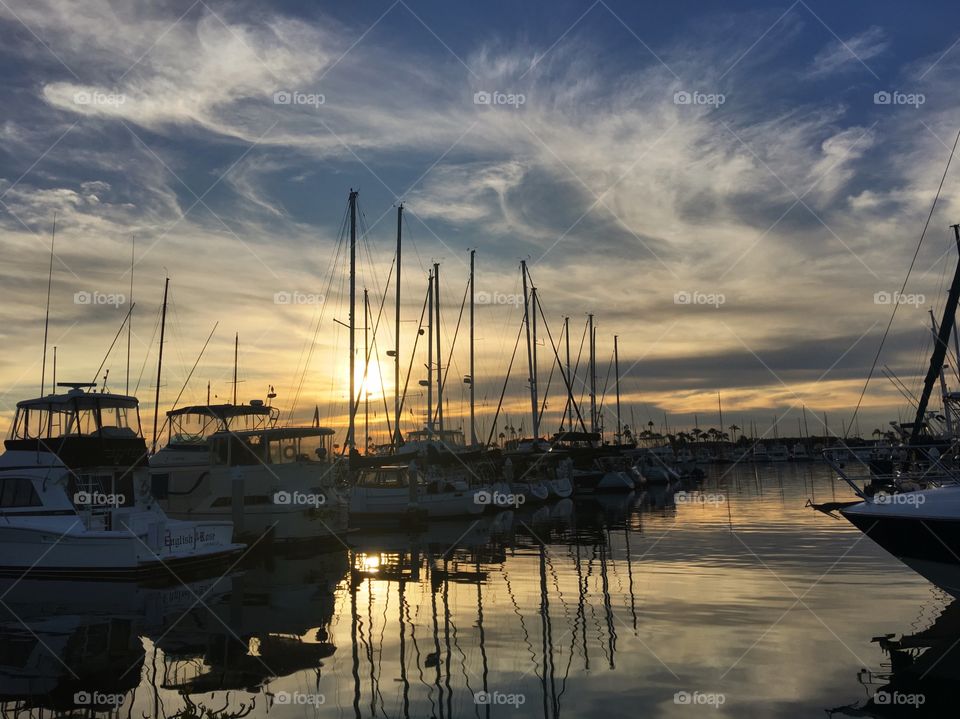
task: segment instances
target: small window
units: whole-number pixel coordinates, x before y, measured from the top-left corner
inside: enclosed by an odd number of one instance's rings
[[[11,508],[42,506],[42,502],[34,489],[31,479],[2,479],[0,483],[0,507]]]

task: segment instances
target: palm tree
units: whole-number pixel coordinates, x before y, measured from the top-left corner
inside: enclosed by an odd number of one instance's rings
[[[734,444],[736,441],[736,433],[740,431],[741,429],[738,425],[734,424],[732,424],[729,428],[734,435],[734,440],[733,438]]]

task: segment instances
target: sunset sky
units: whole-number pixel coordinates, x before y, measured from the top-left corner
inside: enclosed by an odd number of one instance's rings
[[[58,348],[57,380],[92,380],[128,309],[132,236],[136,243],[131,381],[149,431],[156,369],[158,312],[165,275],[171,278],[161,409],[205,400],[208,383],[221,401],[232,394],[234,332],[240,332],[240,399],[264,398],[272,384],[286,416],[305,422],[318,404],[324,423],[342,425],[347,396],[346,257],[338,239],[350,188],[358,188],[367,233],[360,244],[358,288],[369,288],[375,313],[388,292],[377,340],[384,376],[371,382],[375,437],[385,438],[383,391],[392,405],[393,371],[385,355],[394,342],[392,282],[397,202],[406,203],[401,351],[405,378],[431,263],[440,262],[445,365],[466,286],[469,248],[477,250],[477,393],[482,431],[488,432],[522,319],[519,262],[527,259],[555,342],[568,315],[575,358],[588,312],[596,314],[598,372],[609,429],[613,424],[612,335],[619,335],[624,421],[681,427],[717,427],[717,391],[722,394],[725,425],[756,423],[762,433],[781,415],[780,434],[794,434],[804,404],[811,433],[821,433],[824,411],[834,431],[850,419],[917,245],[960,125],[956,79],[960,71],[959,8],[951,3],[827,2],[450,2],[271,3],[0,0],[2,277],[0,281],[0,423],[7,427],[16,401],[39,393],[51,229],[57,216],[49,344]],[[878,370],[886,365],[916,393],[930,353],[929,309],[939,314],[958,257],[949,225],[960,221],[960,166],[952,166],[860,413],[863,434],[911,412],[909,403]],[[525,346],[521,343],[506,391],[510,424],[530,429]],[[464,315],[446,391],[455,425],[464,407],[468,345]],[[413,429],[423,408],[424,353],[417,352],[404,429]],[[107,361],[110,390],[124,391],[127,336],[121,335]],[[543,432],[555,431],[564,396],[554,374]],[[542,392],[555,358],[541,326],[540,371]],[[189,382],[187,377],[215,322],[217,329]]]

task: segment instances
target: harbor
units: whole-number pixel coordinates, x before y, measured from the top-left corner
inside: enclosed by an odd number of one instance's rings
[[[0,429],[0,716],[4,719],[236,719],[328,717],[359,719],[950,717],[960,668],[960,132],[952,89],[960,64],[954,7],[801,0],[791,5],[626,2],[441,3],[436,0],[247,3],[0,0]]]

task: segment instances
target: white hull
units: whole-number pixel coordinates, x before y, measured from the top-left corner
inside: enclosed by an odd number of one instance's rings
[[[65,516],[55,518],[43,517],[42,522],[17,519],[0,524],[0,570],[30,570],[30,575],[69,574],[107,574],[142,573],[165,569],[165,565],[203,562],[239,551],[243,545],[231,543],[232,526],[229,522],[189,523],[165,519],[158,512],[130,513],[124,523],[128,528],[118,528],[111,531],[87,531],[78,516]]]
[[[400,520],[412,514],[431,519],[473,516],[483,513],[486,505],[475,500],[475,490],[469,489],[431,493],[420,491],[412,503],[409,489],[401,487],[381,487],[355,486],[350,489],[349,498],[349,509],[351,520],[366,521],[382,519],[389,520]]]

